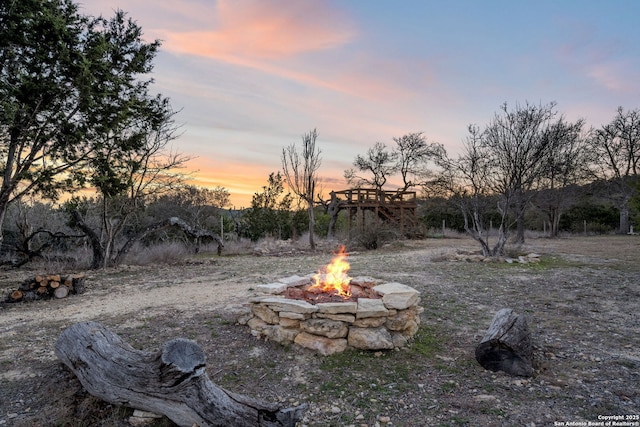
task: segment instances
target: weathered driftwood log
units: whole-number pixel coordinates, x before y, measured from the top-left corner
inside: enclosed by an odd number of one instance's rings
[[[476,360],[486,369],[493,371],[500,370],[512,375],[521,376],[529,376],[533,373],[532,360],[532,345],[526,320],[523,316],[516,314],[512,309],[506,308],[498,311],[494,317],[487,332],[475,351]]]
[[[85,322],[75,324],[63,331],[55,346],[55,352],[62,361],[78,378],[83,386],[90,394],[109,402],[164,415],[180,426],[236,426],[241,427],[268,426],[294,426],[301,416],[305,405],[285,409],[277,405],[263,402],[223,390],[211,382],[206,373],[204,352],[195,342],[180,338],[169,341],[157,352],[147,352],[134,349],[117,335],[99,323]]]

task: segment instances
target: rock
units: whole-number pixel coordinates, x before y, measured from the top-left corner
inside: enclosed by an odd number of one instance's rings
[[[250,308],[245,308],[247,309],[240,313],[239,314],[237,318],[237,323],[240,325],[247,325],[248,321],[255,316],[252,313]]]
[[[295,320],[303,320],[307,318],[306,314],[283,311],[280,311],[279,314],[280,317]]]
[[[393,343],[395,348],[402,348],[407,346],[409,339],[401,333],[396,332],[392,332],[391,334]]]
[[[295,337],[294,342],[301,346],[318,352],[323,355],[327,355],[342,352],[347,348],[347,339],[342,338],[336,339],[332,339],[310,334],[306,332],[301,332]]]
[[[261,319],[257,317],[254,317],[248,321],[247,324],[253,332],[254,331],[261,332],[262,330],[268,326],[268,324]]]
[[[316,335],[320,335],[329,338],[342,338],[346,337],[349,331],[348,327],[344,322],[327,319],[316,318],[310,319],[301,322],[300,326],[303,331]]]
[[[305,301],[295,300],[282,299],[278,298],[273,298],[269,299],[262,300],[262,304],[266,304],[272,309],[279,312],[283,311],[306,314],[307,313],[313,313],[318,311],[318,307],[311,304]]]
[[[268,338],[272,340],[281,344],[285,344],[293,342],[298,334],[300,333],[299,329],[295,329],[287,328],[277,325],[268,326],[262,330],[262,334]]]
[[[347,342],[349,346],[359,349],[368,350],[373,350],[394,349],[394,344],[390,333],[385,327],[371,328],[365,328],[351,327],[347,338]]]
[[[359,276],[351,279],[350,284],[352,285],[356,285],[360,286],[364,288],[370,288],[377,285],[381,283],[381,281],[377,279],[367,276]]]
[[[308,284],[311,282],[310,278],[308,276],[304,277],[298,276],[299,275],[294,275],[286,278],[282,278],[277,280],[282,283],[287,285],[287,287],[294,287],[303,285]]]
[[[300,326],[300,320],[285,318],[286,317],[281,317],[279,321],[279,325],[285,328],[299,328]]]
[[[415,307],[399,311],[395,315],[388,318],[385,323],[386,328],[392,331],[402,331],[411,327],[410,322],[416,323],[415,319],[417,316],[417,311]]]
[[[411,287],[398,283],[394,282],[376,286],[372,289],[383,296],[382,300],[386,308],[393,309],[403,310],[415,305],[419,302],[419,292]]]
[[[343,303],[318,303],[317,305],[319,313],[334,314],[342,314],[344,313],[353,314],[357,313],[358,303],[354,302],[345,302]]]
[[[269,324],[275,325],[279,323],[279,318],[278,314],[265,305],[259,304],[254,304],[251,308],[254,315]]]
[[[365,328],[375,328],[384,325],[387,319],[386,317],[368,317],[370,318],[357,319],[353,322],[353,326]]]
[[[286,283],[272,283],[270,284],[265,284],[257,285],[256,288],[257,291],[268,294],[280,294],[284,292],[287,288],[288,287]]]
[[[327,314],[315,313],[314,316],[318,318],[323,318],[345,322],[351,324],[355,322],[355,315],[353,314]]]
[[[360,298],[357,303],[358,305],[356,315],[356,319],[371,317],[381,317],[389,315],[389,310],[385,306],[382,300],[378,299],[374,299]]]

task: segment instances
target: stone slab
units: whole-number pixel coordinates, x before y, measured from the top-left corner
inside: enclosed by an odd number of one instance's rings
[[[318,308],[318,313],[333,314],[341,314],[345,313],[350,314],[356,314],[358,305],[356,302],[330,302],[328,303],[319,303],[316,305]]]
[[[268,294],[280,294],[284,292],[288,287],[286,283],[276,282],[278,283],[262,284],[256,286],[256,290],[263,293]]]
[[[279,315],[281,318],[285,318],[293,320],[303,320],[307,318],[306,314],[301,313],[289,312],[285,311],[281,311],[280,310]]]
[[[352,278],[350,284],[355,285],[362,286],[360,287],[368,288],[381,284],[382,282],[381,280],[377,279],[367,276],[359,276]]]
[[[383,296],[382,300],[385,306],[390,309],[396,309],[401,310],[406,309],[417,304],[420,298],[420,293],[415,289],[403,284],[392,282],[379,285],[374,287],[373,290]]]
[[[355,322],[355,314],[332,314],[320,313],[316,313],[312,316],[319,318],[324,318],[333,320],[337,320],[351,324]]]
[[[302,276],[295,275],[284,278],[278,279],[278,282],[282,283],[287,285],[287,287],[293,287],[300,286],[302,285],[311,283],[309,276]]]
[[[271,299],[265,299],[260,303],[266,304],[275,311],[282,311],[298,313],[304,314],[309,313],[313,313],[318,311],[318,307],[311,304],[305,301],[276,298]]]
[[[389,310],[385,306],[381,299],[377,299],[359,298],[358,301],[358,306],[356,314],[356,318],[358,319],[370,317],[381,317],[389,315]]]

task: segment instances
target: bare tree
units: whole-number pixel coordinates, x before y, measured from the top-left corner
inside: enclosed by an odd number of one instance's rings
[[[357,169],[350,169],[345,171],[344,176],[349,184],[358,186],[365,185],[372,186],[380,191],[386,183],[389,176],[394,174],[397,169],[396,161],[398,154],[388,150],[385,144],[377,141],[372,148],[368,149],[366,158],[358,154],[353,164]],[[363,172],[370,173],[372,177],[358,175],[357,172]]]
[[[556,114],[554,110],[556,103],[537,106],[528,104],[516,106],[514,110],[509,110],[506,103],[501,106],[502,114],[496,114],[483,133],[482,138],[482,143],[491,159],[492,174],[495,193],[503,195],[510,203],[509,207],[514,213],[516,221],[516,231],[515,242],[524,244],[525,218],[525,213],[535,195],[545,171],[546,166],[544,159],[548,158],[549,152],[553,148],[552,141],[546,137],[549,128]]]
[[[423,186],[427,183],[431,173],[427,166],[428,162],[436,157],[442,149],[441,145],[434,143],[428,143],[422,132],[410,133],[393,139],[396,143],[395,151],[396,155],[396,169],[401,175],[403,182],[403,187],[399,191],[405,191],[410,188]]]
[[[550,148],[546,157],[542,160],[545,165],[544,173],[536,196],[533,202],[547,217],[550,227],[550,236],[558,237],[560,219],[562,215],[576,200],[581,193],[579,184],[584,184],[588,176],[588,168],[590,161],[587,143],[587,137],[583,134],[584,120],[580,119],[574,123],[566,122],[562,116],[548,128],[545,137],[549,140]]]
[[[622,107],[619,107],[615,118],[610,123],[595,131],[591,140],[591,146],[597,159],[594,171],[597,177],[610,185],[609,198],[613,200],[620,213],[619,233],[625,233],[629,232],[629,206],[638,185],[638,174],[640,167],[640,110],[632,110],[625,112]]]
[[[457,206],[463,216],[465,232],[479,243],[485,256],[498,256],[503,254],[505,245],[508,237],[507,208],[510,203],[510,193],[498,194],[494,191],[496,184],[490,150],[482,143],[482,134],[477,126],[472,125],[468,127],[469,133],[464,145],[464,152],[456,159],[450,159],[444,149],[437,153],[436,164],[442,169],[435,179],[430,184],[431,190],[448,199]],[[488,229],[488,214],[496,209],[496,205],[500,216],[497,239],[492,248]]]
[[[314,237],[315,222],[314,203],[317,181],[317,172],[321,164],[320,151],[316,146],[317,134],[316,129],[302,136],[302,150],[300,153],[295,142],[282,150],[282,163],[284,176],[289,187],[299,198],[307,204],[309,219],[309,243],[312,250],[316,248]]]

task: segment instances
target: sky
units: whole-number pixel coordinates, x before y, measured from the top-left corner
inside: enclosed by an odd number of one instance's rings
[[[250,207],[252,194],[262,191],[270,173],[282,170],[281,158],[283,147],[302,142],[302,136],[316,128],[322,164],[317,174],[326,192],[349,188],[342,175],[358,155],[362,155],[378,141],[392,148],[394,137],[422,131],[428,142],[441,143],[452,156],[461,151],[470,123],[484,127],[506,102],[508,106],[557,103],[556,111],[570,121],[585,119],[588,126],[599,127],[613,119],[619,106],[627,110],[640,109],[640,0],[439,0],[79,0],[82,14],[110,17],[120,8],[142,28],[145,41],[161,40],[162,44],[153,66],[154,91],[170,98],[183,132],[172,148],[192,157],[186,169],[195,172],[193,184],[205,187],[223,186],[230,192],[233,208]]]

